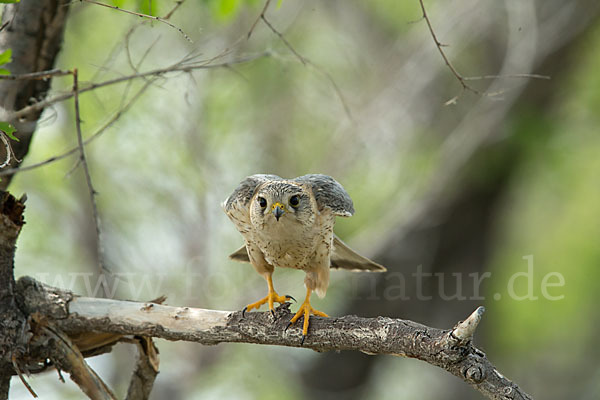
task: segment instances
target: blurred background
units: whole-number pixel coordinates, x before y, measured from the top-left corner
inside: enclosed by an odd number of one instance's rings
[[[467,82],[485,95],[463,90],[442,59],[423,19],[418,1],[285,0],[271,4],[266,16],[308,63],[304,63],[261,21],[248,41],[246,35],[265,3],[255,0],[187,1],[169,19],[191,38],[192,43],[169,26],[91,4],[73,2],[58,68],[78,68],[82,85],[169,66],[185,59],[218,63],[267,54],[248,62],[221,68],[172,73],[111,86],[81,94],[83,133],[88,138],[134,99],[125,113],[86,148],[99,207],[105,261],[116,278],[110,286],[112,297],[145,301],[166,294],[168,304],[234,311],[266,294],[265,282],[249,265],[230,262],[227,257],[243,240],[219,206],[246,175],[271,172],[288,178],[318,172],[334,176],[352,196],[357,213],[351,219],[338,219],[335,232],[352,247],[387,267],[388,273],[375,276],[336,271],[326,298],[314,300],[314,307],[336,317],[348,314],[397,317],[447,329],[483,304],[487,311],[474,340],[501,372],[539,399],[600,399],[600,314],[597,310],[600,255],[600,4],[592,0],[425,1],[428,14],[450,60],[463,76],[496,76]],[[152,399],[306,399],[480,399],[479,393],[445,371],[416,360],[348,352],[320,354],[307,350],[225,343],[214,347],[158,340],[161,364]],[[87,186],[76,156],[16,175],[8,189],[17,196],[27,192],[26,225],[19,239],[15,275],[31,275],[47,283],[90,296],[101,296],[96,266],[98,255]],[[23,166],[42,161],[77,146],[72,100],[45,110]],[[134,346],[121,344],[111,353],[90,359],[90,363],[120,396],[124,396],[135,357]],[[42,399],[83,398],[73,382],[62,383],[51,372],[28,379]],[[303,298],[303,273],[277,270],[273,278],[277,291]],[[164,16],[176,3],[118,0],[111,5]],[[71,90],[70,77],[53,79],[52,95]],[[15,377],[10,393],[14,399],[31,397]],[[552,79],[527,79],[514,74],[543,74]]]

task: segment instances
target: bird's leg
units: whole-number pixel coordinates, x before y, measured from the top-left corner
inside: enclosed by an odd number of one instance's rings
[[[310,304],[310,297],[312,290],[307,287],[307,292],[306,297],[303,303],[301,304],[299,309],[289,322],[288,327],[295,323],[300,317],[304,317],[303,323],[302,338],[302,345],[308,333],[309,321],[310,314],[323,317],[328,317],[328,315],[324,313],[313,308]]]
[[[269,309],[272,315],[274,316],[274,302],[282,304],[291,299],[296,300],[290,295],[281,296],[277,294],[273,286],[272,278],[272,274],[268,274],[266,278],[268,286],[268,292],[267,296],[253,303],[247,305],[242,311],[242,315],[244,315],[246,311],[249,311],[253,309],[258,309],[262,304],[268,303]]]

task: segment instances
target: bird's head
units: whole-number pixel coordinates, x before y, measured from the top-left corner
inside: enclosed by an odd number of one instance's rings
[[[252,200],[250,211],[251,220],[254,225],[280,227],[292,223],[300,223],[304,225],[312,224],[315,218],[314,201],[304,187],[295,183],[277,181],[267,183],[259,187]]]

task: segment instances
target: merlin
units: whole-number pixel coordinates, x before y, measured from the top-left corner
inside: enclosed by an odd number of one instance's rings
[[[349,217],[354,214],[353,202],[343,187],[332,177],[320,174],[312,174],[290,179],[284,179],[276,175],[258,174],[245,178],[223,204],[224,211],[242,235],[246,244],[229,256],[236,261],[250,262],[257,272],[267,281],[268,293],[266,297],[243,308],[244,313],[267,303],[270,310],[274,315],[274,303],[283,303],[293,298],[289,295],[281,296],[274,289],[272,277],[275,268],[291,268],[305,271],[306,298],[290,321],[288,327],[303,317],[302,344],[308,333],[310,315],[328,317],[325,313],[312,308],[309,297],[314,290],[320,298],[324,297],[329,284],[329,268],[339,268],[357,271],[386,271],[384,267],[358,254],[341,241],[333,231],[336,216]]]

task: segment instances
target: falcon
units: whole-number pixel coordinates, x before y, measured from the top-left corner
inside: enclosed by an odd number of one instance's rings
[[[354,214],[353,202],[343,187],[332,177],[320,174],[312,174],[290,179],[285,179],[275,175],[257,174],[245,178],[223,204],[224,211],[245,239],[245,245],[229,256],[234,260],[251,263],[255,270],[267,281],[268,289],[267,296],[244,307],[243,313],[255,309],[266,303],[274,316],[274,303],[283,303],[293,298],[289,295],[281,296],[274,289],[272,278],[275,268],[291,268],[305,271],[306,298],[287,326],[289,327],[303,317],[302,344],[308,333],[310,314],[327,318],[325,313],[312,308],[309,298],[314,291],[321,298],[325,296],[329,283],[330,268],[338,268],[356,271],[386,271],[384,267],[356,253],[340,240],[333,232],[336,216],[349,217]]]

